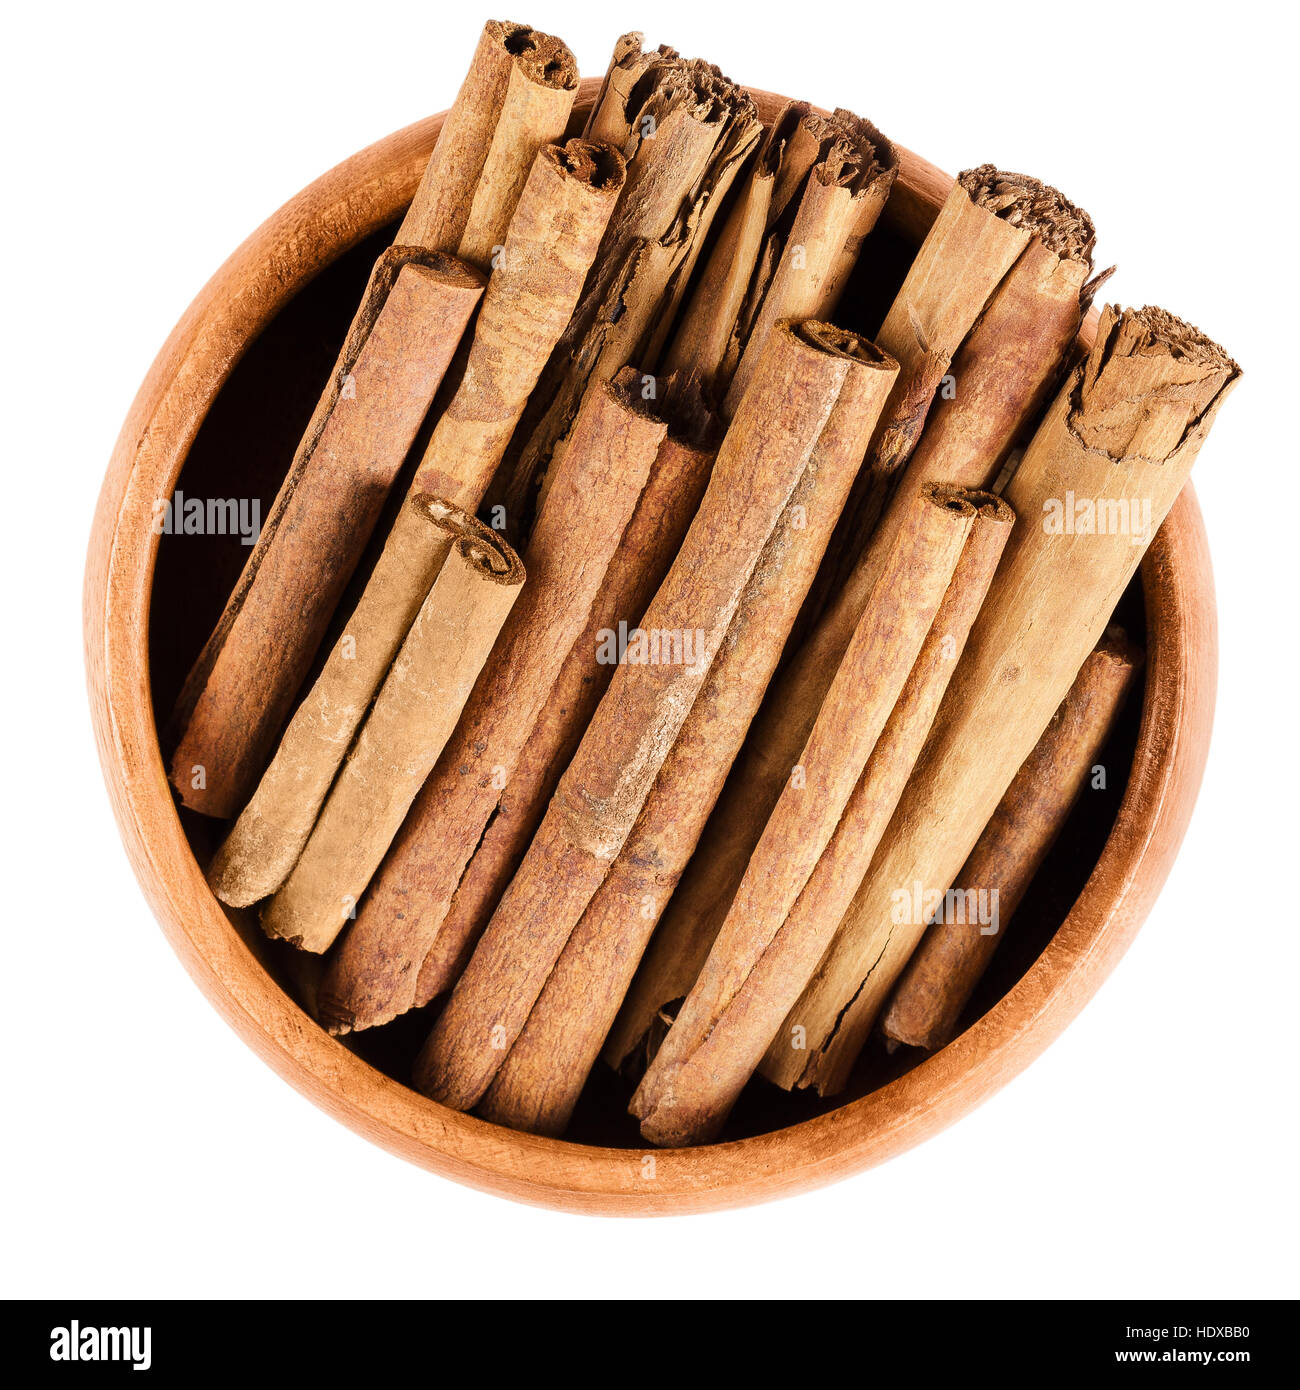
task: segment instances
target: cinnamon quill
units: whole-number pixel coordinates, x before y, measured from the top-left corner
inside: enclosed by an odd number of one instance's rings
[[[497,533],[440,498],[420,498],[413,502],[429,523],[453,538],[449,555],[407,636],[290,876],[262,910],[261,921],[267,933],[314,952],[324,951],[348,921],[416,795],[452,731],[526,577],[518,557]]]
[[[1111,628],[1084,662],[1072,686],[1031,754],[1016,775],[957,878],[958,892],[994,904],[992,929],[973,919],[964,923],[938,922],[930,926],[900,979],[880,1025],[886,1040],[932,1051],[944,1046],[956,1032],[962,1012],[1003,940],[1015,912],[1089,779],[1143,659],[1121,629]]]
[[[808,113],[800,123],[800,130],[818,150],[797,199],[790,197],[791,221],[782,216],[770,232],[760,263],[770,267],[770,273],[751,286],[750,304],[741,310],[750,320],[744,348],[723,402],[722,413],[728,419],[746,390],[771,328],[781,319],[829,319],[833,314],[866,237],[875,225],[892,189],[899,163],[891,144],[870,122],[845,110],[838,110],[828,117]],[[780,182],[773,189],[779,214],[784,191]]]
[[[185,683],[171,720],[175,735],[169,774],[185,805],[210,816],[231,816],[242,806],[262,770],[293,699],[307,673],[334,610],[378,520],[384,502],[484,289],[482,277],[453,258],[398,246],[381,255],[331,377],[235,589]]]
[[[1015,520],[1009,507],[990,495],[930,487],[915,496],[863,618],[909,589],[892,581],[916,569],[916,559],[899,564],[903,540],[928,496],[951,507],[956,498],[975,510],[942,596],[897,697],[846,800],[808,806],[807,763],[836,758],[850,778],[859,761],[845,758],[838,728],[848,720],[835,707],[862,674],[877,681],[891,654],[905,665],[909,654],[893,635],[865,662],[862,625],[846,654],[802,758],[799,784],[792,778],[765,832],[702,972],[651,1064],[632,1104],[645,1136],[657,1144],[694,1144],[714,1137],[762,1056],[775,1029],[810,976],[869,863],[915,763]],[[797,892],[771,899],[772,862],[790,854],[791,842],[811,858],[823,848]],[[822,827],[810,838],[781,823],[782,809],[791,804],[813,814]],[[869,686],[865,707],[866,739],[878,723],[877,686]],[[921,561],[928,568],[935,557],[927,550]],[[768,909],[756,918],[755,900]],[[835,806],[843,804],[838,820],[831,820]],[[830,734],[819,745],[818,729]]]

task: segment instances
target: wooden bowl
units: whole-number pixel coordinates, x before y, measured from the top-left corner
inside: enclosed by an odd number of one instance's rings
[[[292,1000],[288,963],[244,915],[227,913],[208,890],[200,864],[216,834],[212,823],[180,815],[166,781],[155,722],[210,628],[247,554],[233,538],[161,538],[153,532],[154,503],[182,484],[195,494],[273,497],[355,305],[371,260],[413,193],[442,121],[440,115],[399,132],[353,156],[296,196],[241,245],[199,295],[163,346],[127,417],[100,494],[84,582],[89,695],[100,755],[119,826],[140,883],[171,944],[208,997],[245,1040],[300,1091],[361,1134],[436,1173],[517,1199],[572,1210],[628,1215],[696,1211],[752,1203],[832,1181],[894,1156],[964,1115],[1036,1058],[1095,992],[1130,943],[1164,881],[1189,819],[1208,748],[1216,671],[1216,633],[1210,564],[1199,510],[1189,485],[1165,522],[1126,601],[1128,622],[1146,626],[1149,656],[1144,693],[1108,756],[1114,767],[1131,765],[1123,793],[1086,801],[1035,884],[985,990],[953,1044],[913,1066],[867,1058],[847,1097],[831,1103],[753,1085],[725,1142],[690,1150],[648,1152],[612,1117],[624,1097],[578,1125],[575,1140],[556,1141],[508,1131],[429,1101],[386,1073],[382,1040],[348,1045],[327,1035]],[[899,275],[950,186],[950,178],[903,150],[901,179],[873,243],[874,267],[894,249]],[[586,82],[574,123],[589,109],[597,83]],[[428,1021],[414,1020],[410,1044]],[[768,115],[776,98],[758,97]]]

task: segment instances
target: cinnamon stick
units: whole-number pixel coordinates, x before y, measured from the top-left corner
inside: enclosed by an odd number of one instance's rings
[[[219,621],[187,679],[173,715],[174,747],[170,779],[189,808],[214,816],[231,816],[247,798],[380,514],[386,496],[425,416],[483,289],[482,276],[451,257],[398,246],[381,255],[337,363],[256,544]]]
[[[807,737],[912,498],[930,481],[972,488],[990,487],[1006,457],[1057,380],[1091,296],[1091,221],[1063,199],[1046,215],[999,286],[951,364],[955,392],[938,400],[884,515],[846,579],[841,579],[814,627],[775,680],[693,860],[650,947],[610,1041],[610,1064],[621,1065],[658,1015],[688,992],[718,931],[761,830]],[[834,566],[829,558],[815,587],[819,589]]]
[[[502,262],[489,281],[459,388],[438,422],[411,489],[412,496],[425,491],[470,511],[478,505],[545,361],[569,318],[622,181],[622,159],[606,147],[571,140],[565,147],[548,146],[538,155],[511,225]],[[230,851],[247,868],[244,880],[228,889],[246,904],[275,891],[294,865],[364,713],[388,670],[449,549],[449,543],[406,507],[400,511],[363,593],[318,678],[289,723],[274,757],[232,834],[260,847],[261,857]]]
[[[1020,230],[1030,229],[1029,240],[984,307],[954,358],[950,345],[960,334],[974,297],[968,300],[943,345],[914,361],[913,401],[896,400],[896,420],[875,442],[836,564],[827,567],[822,579],[826,607],[838,608],[848,627],[873,583],[899,513],[888,505],[894,490],[907,495],[929,480],[979,488],[993,486],[1005,457],[1053,392],[1091,299],[1110,271],[1089,282],[1095,231],[1091,218],[1054,189],[1026,176],[1001,173],[986,165],[963,176],[981,207],[988,203]],[[888,338],[913,329],[902,292],[891,309]],[[930,285],[932,298],[946,290],[942,276]]]
[[[644,50],[644,33],[630,30],[617,38],[601,87],[593,104],[583,133],[586,139],[603,141],[622,149],[634,133],[638,108],[631,98],[648,73],[654,68],[681,60],[678,51],[664,44],[651,51]]]
[[[417,1007],[452,987],[515,872],[557,786],[618,666],[601,658],[609,635],[635,626],[675,558],[706,486],[713,460],[712,450],[669,436],[660,447],[649,478],[595,597],[586,627],[569,652],[506,785],[495,812],[459,882],[446,915],[421,968],[416,997]]]
[[[621,663],[523,861],[416,1064],[416,1085],[443,1102],[463,1110],[477,1104],[521,1030],[561,950],[631,831],[666,755],[690,711],[755,565],[803,470],[845,382],[851,364],[847,355],[829,351],[787,326],[772,335],[763,368],[720,448],[710,483],[676,561],[642,620],[641,629],[658,648],[649,661]]]
[[[838,660],[877,576],[909,498],[930,480],[979,489],[993,486],[1010,451],[1039,413],[1059,378],[1095,289],[1110,272],[1091,282],[1091,233],[1080,235],[1087,215],[1077,211],[1077,218],[1059,218],[1033,237],[1004,279],[951,364],[952,393],[937,399],[916,449],[905,466],[887,506],[846,578],[825,577],[840,586],[830,596],[796,663],[784,674],[781,705],[803,708],[821,697],[825,664]]]
[[[646,372],[656,371],[657,332],[670,322],[713,219],[739,169],[757,141],[761,127],[751,98],[708,64],[680,59],[670,49],[648,56],[626,50],[620,40],[619,72],[640,72],[630,89],[610,79],[591,124],[613,140],[620,135],[629,175],[581,301],[540,384],[535,403],[521,430],[522,443],[500,492],[513,530],[526,532],[553,454],[564,438],[589,381],[607,379],[633,360]]]
[[[865,341],[825,325],[809,325],[804,330],[829,349],[851,355],[854,364],[810,459],[756,565],[718,654],[628,839],[560,955],[522,1031],[478,1109],[483,1116],[513,1127],[558,1135],[564,1129],[646,943],[691,854],[817,568],[897,369]]]
[[[1089,254],[1094,235],[1091,220],[1053,188],[1033,178],[984,165],[961,174],[919,251],[880,331],[881,343],[901,361],[900,379],[887,417],[873,447],[873,468],[890,475],[912,452],[934,395],[959,346],[1010,269],[1035,236],[1068,249],[1075,258]]]
[[[524,582],[524,568],[516,554],[497,533],[440,498],[422,497],[413,502],[426,520],[452,538],[452,547],[335,782],[305,848],[288,879],[261,912],[262,925],[269,935],[285,938],[306,951],[324,952],[354,913],[356,905],[450,735]],[[219,855],[213,871],[218,874],[224,866]]]
[[[870,122],[842,109],[829,117],[805,114],[800,126],[819,144],[819,157],[808,173],[790,226],[781,225],[769,234],[777,242],[768,253],[774,266],[769,283],[762,287],[761,300],[721,411],[726,419],[733,414],[749,383],[769,332],[780,319],[828,318],[833,314],[866,235],[872,230],[892,188],[899,164],[891,143]]]
[[[1064,258],[1089,261],[1094,235],[1092,220],[1058,191],[1034,178],[984,165],[959,175],[888,313],[879,334],[880,343],[901,361],[899,382],[868,459],[812,601],[818,609],[843,585],[863,546],[873,535],[903,466],[916,446],[937,393],[946,381],[954,355],[1007,274],[1035,237]]]
[[[1007,491],[1006,499],[1025,522],[1016,528],[921,759],[851,907],[807,989],[788,1015],[764,1061],[763,1074],[783,1085],[814,1085],[825,1095],[841,1089],[867,1034],[925,928],[895,895],[920,882],[925,893],[946,893],[1010,784],[1093,648],[1150,540],[1176,497],[1222,401],[1240,374],[1235,362],[1199,331],[1159,309],[1125,310],[1106,308],[1089,358],[1073,371],[1049,409]]]
[[[1016,775],[956,880],[962,899],[992,903],[992,924],[983,927],[975,914],[962,913],[964,923],[937,921],[928,928],[900,980],[880,1025],[888,1041],[936,1051],[952,1038],[966,1005],[1005,936],[1012,917],[1085,786],[1141,663],[1141,654],[1118,628],[1111,628],[1083,664],[1073,685],[1030,755]]]
[[[328,969],[320,991],[321,1019],[335,1032],[377,1026],[414,1005],[419,968],[437,935],[455,887],[493,811],[567,651],[584,626],[595,594],[666,433],[666,425],[648,413],[640,396],[638,374],[631,369],[613,383],[595,383],[583,405],[524,561],[530,578],[455,732],[415,803]]]
[[[706,964],[632,1099],[631,1111],[641,1119],[642,1136],[657,1144],[693,1144],[714,1136],[759,1060],[776,1026],[818,959],[813,942],[825,931],[821,915],[863,854],[870,858],[870,829],[878,801],[885,801],[906,776],[917,748],[914,726],[923,722],[933,689],[947,673],[942,646],[956,637],[940,627],[946,598],[967,605],[953,582],[976,519],[976,507],[960,492],[934,487],[924,490],[910,509],[861,622],[826,697],[807,745],[759,841]],[[1000,544],[986,545],[980,537],[976,577],[986,577]],[[856,841],[861,830],[868,830],[867,845]]]
[[[789,107],[767,133],[686,306],[665,357],[664,372],[673,379],[673,391],[684,399],[697,401],[715,411],[725,394],[739,357],[738,325],[768,228],[777,171],[789,139],[788,123],[802,112]]]
[[[571,51],[558,39],[523,25],[493,20],[485,25],[467,76],[450,111],[396,239],[397,243],[450,251],[482,269],[488,269],[501,245],[537,154],[547,145],[562,140],[578,87],[578,68]]]

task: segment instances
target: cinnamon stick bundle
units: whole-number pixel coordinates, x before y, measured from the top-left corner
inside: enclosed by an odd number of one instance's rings
[[[677,390],[697,398],[729,418],[746,388],[771,327],[782,319],[827,319],[834,313],[848,274],[892,187],[898,162],[889,142],[868,122],[842,109],[829,117],[811,112],[805,103],[788,106],[773,123],[694,290],[665,361],[665,371],[677,377]]]
[[[955,357],[950,352],[976,297],[988,287],[978,286],[959,312],[943,346],[913,361],[912,400],[896,400],[898,419],[875,443],[843,557],[824,575],[828,606],[851,616],[870,591],[899,513],[887,504],[894,490],[909,494],[930,480],[978,488],[992,486],[1008,453],[1054,389],[1093,296],[1111,271],[1090,280],[1095,229],[1090,217],[1053,188],[1022,175],[1004,174],[984,166],[961,177],[977,190],[973,196],[994,207],[1017,229],[1030,231],[1029,240],[983,308]],[[890,312],[889,337],[914,332],[910,310],[901,291]],[[936,387],[947,377],[947,386],[936,396]],[[854,562],[864,540],[868,546]]]
[[[729,419],[747,388],[771,328],[781,319],[829,318],[834,312],[864,240],[877,221],[892,188],[899,164],[891,143],[871,123],[843,109],[829,117],[808,113],[800,123],[801,131],[818,145],[818,158],[809,171],[797,202],[791,201],[792,220],[787,225],[782,207],[760,264],[772,265],[770,281],[751,287],[757,307],[746,311],[752,325],[721,411]]]
[[[547,145],[562,140],[578,87],[578,68],[572,53],[561,40],[523,25],[493,20],[485,25],[467,75],[450,111],[396,239],[397,243],[453,252],[482,269],[488,269],[501,246],[536,156]]]
[[[448,256],[398,246],[381,255],[329,382],[307,428],[259,538],[218,623],[188,677],[172,717],[175,744],[169,774],[185,805],[210,816],[231,816],[247,798],[381,512],[386,497],[483,292],[482,276]]]
[[[764,365],[719,451],[709,486],[675,563],[642,620],[644,660],[623,660],[555,794],[535,837],[416,1064],[417,1086],[455,1108],[468,1109],[478,1102],[519,1034],[564,944],[626,840],[702,685],[747,583],[843,388],[852,361],[784,325],[771,338]]]
[[[1143,659],[1120,628],[1111,628],[1083,664],[1073,685],[1026,762],[1022,765],[956,880],[967,901],[973,893],[994,905],[992,928],[981,926],[972,913],[964,923],[938,922],[930,926],[900,980],[880,1025],[888,1041],[933,1050],[943,1047],[955,1033],[961,1014],[992,959],[1021,900],[1059,834],[1092,771]]]
[[[826,546],[897,369],[867,342],[824,325],[808,324],[804,331],[828,349],[849,355],[854,363],[810,459],[757,563],[717,656],[627,841],[561,953],[521,1033],[480,1105],[480,1114],[509,1126],[553,1134],[562,1133],[653,928],[690,856],[775,665]]]
[[[773,683],[691,864],[648,952],[611,1037],[607,1056],[612,1065],[621,1065],[658,1015],[688,992],[718,931],[764,824],[803,746],[912,498],[930,481],[972,488],[987,488],[1058,378],[1090,299],[1092,222],[1063,198],[1041,214],[1037,229],[998,287],[950,365],[956,392],[937,401],[886,511],[846,579],[842,579],[810,633]],[[828,558],[816,588],[835,567]]]
[[[864,615],[836,675],[805,749],[764,831],[705,966],[643,1078],[631,1106],[647,1139],[657,1144],[690,1145],[714,1136],[761,1058],[773,1032],[820,957],[815,944],[835,929],[834,904],[856,867],[865,867],[883,824],[875,825],[885,803],[898,798],[951,667],[944,646],[961,642],[987,585],[1011,519],[993,507],[988,526],[970,547],[977,507],[960,492],[934,487],[922,491],[911,507]]]
[[[1008,273],[1036,237],[1060,259],[1089,263],[1095,234],[1091,219],[1055,189],[1033,178],[984,165],[961,174],[920,249],[878,335],[881,345],[901,361],[900,378],[855,493],[813,600],[819,607],[843,585],[854,562],[876,528],[899,474],[917,444],[936,395],[949,372],[954,355]]]
[[[284,938],[307,951],[324,952],[346,923],[450,735],[524,582],[524,569],[517,555],[496,532],[441,499],[425,497],[414,502],[425,519],[451,537],[452,547],[335,782],[305,848],[288,879],[262,910],[261,922],[268,935]]]
[[[446,915],[421,968],[415,1002],[418,1007],[453,986],[524,855],[563,772],[573,755],[617,667],[601,658],[602,643],[622,629],[633,628],[668,571],[696,511],[710,473],[714,452],[700,445],[670,436],[663,441],[644,489],[593,602],[586,627],[569,652],[502,793],[495,812],[459,882]]]
[[[741,319],[770,223],[777,174],[800,118],[807,112],[807,106],[788,106],[769,128],[696,283],[665,355],[664,372],[672,381],[671,390],[682,399],[696,401],[715,411],[724,397],[743,348]]]
[[[641,402],[637,372],[630,370],[612,383],[595,383],[584,403],[524,560],[530,577],[455,733],[413,806],[350,929],[330,963],[320,991],[321,1018],[335,1033],[382,1024],[413,1006],[419,969],[435,938],[459,878],[486,826],[568,650],[585,625],[596,592],[643,487],[667,429]]]
[[[476,54],[391,251],[380,258],[328,384],[275,502],[261,539],[187,681],[171,719],[171,779],[187,806],[213,816],[232,817],[250,796],[322,638],[326,625],[367,544],[391,483],[431,403],[482,288],[465,268],[438,263],[451,278],[440,301],[427,289],[423,307],[414,302],[410,275],[386,314],[380,315],[401,265],[420,261],[418,251],[455,253],[486,271],[504,234],[539,149],[563,134],[577,89],[577,65],[563,42],[520,25],[491,21],[484,29]]]
[[[891,474],[910,455],[922,428],[930,403],[957,350],[1009,270],[1036,235],[1061,254],[1080,260],[1090,255],[1095,233],[1090,219],[1053,188],[1029,176],[1001,171],[987,164],[960,174],[932,229],[924,241],[880,330],[881,343],[901,361],[900,377],[889,414],[874,445],[872,463],[876,471]]]
[[[628,164],[627,183],[574,316],[540,383],[535,404],[521,430],[522,444],[500,493],[514,530],[526,531],[552,455],[563,440],[590,380],[609,379],[632,360],[649,373],[657,368],[657,332],[669,325],[712,221],[742,163],[756,144],[761,128],[752,100],[716,69],[702,62],[681,60],[671,49],[647,56],[639,52],[639,35],[634,51],[621,39],[614,66],[622,74],[638,76],[629,88],[611,75],[589,126],[620,146]]]
[[[814,1085],[824,1095],[841,1090],[864,1040],[925,928],[905,901],[907,884],[921,883],[925,893],[945,893],[1101,634],[1146,547],[1174,500],[1239,369],[1223,350],[1194,328],[1160,309],[1124,310],[1106,307],[1089,358],[1071,373],[1039,428],[1005,496],[1024,523],[1016,528],[921,759],[875,857],[816,974],[780,1029],[764,1061],[763,1073],[783,1086]]]
[[[489,280],[460,385],[437,424],[410,492],[437,495],[468,511],[476,507],[502,455],[536,380],[572,311],[622,182],[622,158],[606,147],[575,140],[562,147],[548,146],[538,155],[508,232],[502,262]],[[399,513],[365,589],[319,676],[287,727],[271,763],[232,832],[232,839],[260,847],[260,857],[231,846],[231,859],[245,866],[239,881],[223,880],[224,901],[244,906],[276,890],[294,865],[365,711],[378,690],[450,547],[447,540],[406,506]]]
[[[849,573],[829,599],[796,663],[785,673],[780,705],[804,708],[821,697],[825,665],[838,659],[875,581],[909,498],[931,481],[979,489],[993,486],[1009,453],[1041,410],[1059,378],[1097,287],[1110,275],[1109,270],[1091,281],[1091,224],[1084,213],[1074,210],[1036,233],[1008,273],[950,365],[954,392],[937,400],[881,518]]]

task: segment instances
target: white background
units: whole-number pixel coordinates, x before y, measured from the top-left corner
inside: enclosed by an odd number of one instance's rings
[[[958,1126],[884,1167],[814,1194],[736,1213],[645,1222],[566,1216],[514,1205],[438,1180],[355,1137],[284,1084],[220,1021],[171,954],[132,877],[109,810],[89,729],[80,644],[80,579],[94,499],[121,420],[158,347],[193,295],[239,241],[298,189],[365,144],[450,103],[488,10],[472,4],[145,4],[25,6],[5,19],[5,436],[4,619],[5,1143],[0,1153],[5,1291],[16,1296],[625,1296],[1295,1296],[1295,1007],[1300,988],[1295,897],[1296,547],[1293,33],[1285,6],[1244,4],[790,4],[572,3],[531,0],[510,15],[566,37],[586,74],[599,74],[621,28],[714,60],[737,81],[858,110],[948,171],[987,161],[1045,176],[1090,210],[1100,227],[1099,264],[1120,263],[1110,296],[1169,307],[1223,342],[1247,371],[1196,466],[1218,578],[1223,656],[1217,731],[1199,807],[1170,882],[1134,947],[1079,1021],[1019,1079]]]

